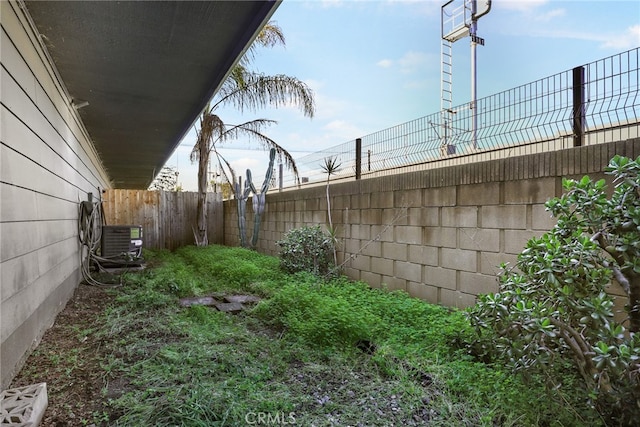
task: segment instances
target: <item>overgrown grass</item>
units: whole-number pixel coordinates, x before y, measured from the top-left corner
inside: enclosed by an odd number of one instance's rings
[[[543,379],[531,378],[526,382],[502,368],[478,362],[466,351],[472,335],[463,313],[410,298],[404,293],[370,289],[365,284],[339,279],[324,284],[308,274],[286,275],[279,270],[279,260],[243,249],[214,246],[206,248],[185,247],[173,253],[157,252],[146,254],[153,267],[142,273],[129,275],[125,286],[117,290],[116,304],[105,311],[106,327],[100,331],[113,356],[104,366],[106,377],[123,387],[119,396],[107,387],[112,413],[111,425],[130,426],[148,425],[221,426],[255,425],[261,415],[267,420],[299,425],[353,425],[372,426],[408,425],[475,426],[593,425],[594,416],[576,393],[567,392],[564,401],[549,397]],[[177,304],[178,297],[229,294],[250,293],[264,298],[254,309],[233,316],[202,306],[183,308]]]

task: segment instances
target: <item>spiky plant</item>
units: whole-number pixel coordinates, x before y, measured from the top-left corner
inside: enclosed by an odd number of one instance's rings
[[[329,190],[331,176],[337,173],[342,164],[338,162],[338,157],[331,156],[324,159],[323,164],[319,167],[327,174],[326,189],[327,209],[329,225],[328,226],[328,233],[333,242],[333,249],[334,265],[337,265],[337,232],[333,225],[331,210],[331,204]]]

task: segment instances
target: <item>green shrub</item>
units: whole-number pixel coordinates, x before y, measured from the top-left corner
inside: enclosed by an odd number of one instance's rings
[[[476,307],[469,311],[471,321],[477,330],[480,344],[489,356],[497,360],[504,360],[517,371],[523,373],[540,372],[551,378],[555,389],[564,385],[557,367],[572,361],[576,374],[583,382],[582,390],[588,391],[594,404],[608,423],[623,425],[634,424],[640,404],[640,312],[640,158],[634,161],[617,155],[610,163],[606,173],[613,174],[616,187],[608,199],[604,180],[594,182],[588,176],[580,180],[562,180],[567,193],[545,204],[557,219],[557,225],[542,237],[531,239],[519,257],[515,268],[508,269],[504,265],[498,293],[481,296]],[[614,321],[613,298],[607,291],[613,277],[626,289],[629,299],[630,333]]]
[[[319,276],[327,276],[332,274],[335,267],[333,260],[333,255],[335,247],[334,239],[329,235],[322,231],[319,226],[310,227],[306,226],[296,229],[292,229],[285,233],[283,240],[278,241],[275,243],[281,247],[280,254],[280,264],[283,270],[289,273],[294,273],[304,271],[312,273]]]

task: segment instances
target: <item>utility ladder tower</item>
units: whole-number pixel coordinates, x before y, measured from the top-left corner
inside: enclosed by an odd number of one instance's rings
[[[441,45],[441,111],[445,112],[450,112],[453,106],[452,103],[452,82],[453,72],[452,65],[453,67],[452,58],[452,42],[443,38]]]
[[[441,152],[443,156],[456,154],[456,146],[452,140],[454,115],[457,113],[453,110],[453,59],[452,46],[454,42],[467,36],[471,36],[471,99],[470,107],[472,111],[471,137],[473,148],[477,148],[476,135],[477,124],[476,105],[476,70],[475,49],[477,44],[484,45],[484,40],[476,35],[477,19],[488,13],[491,7],[491,0],[448,0],[441,8],[441,121],[442,127],[441,140]]]

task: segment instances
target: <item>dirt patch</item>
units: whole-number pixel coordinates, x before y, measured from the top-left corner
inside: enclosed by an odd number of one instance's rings
[[[107,396],[116,392],[107,385],[114,379],[107,378],[105,371],[101,366],[107,359],[106,350],[101,341],[92,333],[99,328],[103,311],[113,298],[103,289],[86,285],[79,285],[73,296],[50,329],[46,331],[40,344],[27,360],[21,371],[14,379],[10,387],[18,387],[41,382],[47,382],[48,399],[49,403],[41,427],[55,427],[85,425],[107,425],[109,418],[106,404]]]

